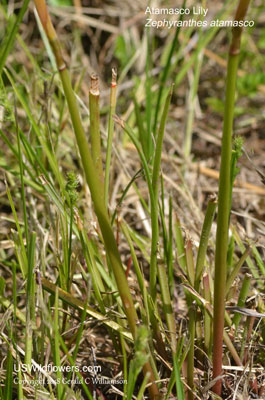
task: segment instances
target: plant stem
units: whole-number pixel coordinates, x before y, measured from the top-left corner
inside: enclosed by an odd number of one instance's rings
[[[194,287],[196,291],[199,291],[199,286],[205,263],[206,254],[208,243],[210,232],[212,225],[215,213],[217,203],[216,202],[216,198],[212,196],[209,200],[207,207],[204,221],[201,234],[200,237],[200,242],[197,257],[195,273],[195,285]]]
[[[166,270],[164,265],[162,261],[158,266],[158,273],[160,286],[161,290],[161,294],[163,307],[163,311],[164,311],[169,331],[171,347],[173,356],[175,356],[177,348],[176,335],[176,326],[174,314],[170,292],[168,284],[168,279]]]
[[[247,296],[249,291],[251,280],[251,275],[247,273],[244,277],[244,278],[241,289],[239,295],[237,305],[239,307],[244,307]],[[239,323],[242,317],[240,313],[235,313],[234,318],[233,316],[232,322],[234,325],[236,330],[237,330]]]
[[[28,263],[27,286],[27,291],[26,289],[27,294],[26,313],[26,334],[25,353],[25,357],[24,361],[27,366],[27,370],[30,374],[31,368],[32,349],[33,339],[33,326],[35,311],[35,296],[34,273],[35,251],[36,237],[36,233],[32,232],[30,239],[29,247],[28,252]]]
[[[229,292],[230,288],[231,288],[234,281],[238,274],[240,269],[244,263],[246,259],[249,255],[251,251],[251,247],[249,245],[235,266],[231,273],[227,279],[226,288],[226,296]]]
[[[99,98],[99,80],[96,74],[92,73],[90,77],[89,105],[90,115],[90,128],[91,148],[92,158],[96,168],[98,175],[101,180],[103,185],[104,180],[103,171],[101,151],[100,125],[100,121]]]
[[[228,231],[229,225],[231,178],[230,170],[231,168],[231,152],[234,110],[237,71],[240,49],[240,44],[242,28],[238,26],[232,30],[232,41],[230,47],[228,61],[226,87],[225,106],[221,158],[219,185],[217,227],[215,265],[214,305],[213,336],[213,380],[222,374],[222,366],[224,319],[226,284],[227,251],[228,247]],[[235,21],[244,20],[250,0],[240,0],[235,17]],[[221,378],[214,385],[213,390],[217,395],[221,396],[222,384]]]
[[[195,272],[193,256],[192,243],[190,238],[188,238],[186,242],[186,247],[185,251],[186,253],[187,271],[187,276],[190,283],[192,287],[194,287],[195,279]]]
[[[111,83],[110,104],[109,118],[108,127],[108,135],[107,144],[106,161],[105,172],[104,193],[106,208],[108,204],[109,194],[109,189],[110,171],[110,167],[112,150],[112,146],[114,126],[113,116],[115,113],[116,107],[116,103],[117,81],[117,73],[115,68],[112,68],[112,79]]]
[[[184,246],[184,242],[182,230],[181,226],[180,221],[177,215],[175,213],[175,233],[176,239],[175,237],[176,242],[177,252],[177,261],[183,272],[186,272],[187,268],[187,263],[186,254]]]
[[[153,207],[151,207],[152,234],[151,252],[150,267],[150,292],[151,296],[155,301],[156,295],[156,289],[157,267],[157,250],[159,238],[158,211],[159,178],[161,161],[163,140],[165,128],[166,121],[169,109],[171,99],[173,91],[173,86],[172,86],[166,100],[162,116],[157,138],[154,159],[153,164],[152,185],[154,196],[154,200]]]
[[[71,266],[72,246],[73,225],[73,215],[74,217],[73,210],[73,205],[71,202],[70,209],[70,225],[69,229],[68,246],[68,251],[67,270],[67,290],[70,291],[71,283],[72,279]]]
[[[187,382],[189,387],[188,398],[190,400],[194,400],[194,393],[193,395],[194,387],[194,348],[195,340],[196,318],[196,313],[195,304],[193,304],[192,298],[189,292],[186,292],[187,305],[189,310],[188,313],[189,320],[188,325],[189,336],[190,344],[187,359]],[[187,269],[187,273],[188,279],[192,287],[194,287],[195,279],[195,273],[193,256],[192,247],[192,243],[190,239],[188,239],[186,245],[186,253]]]
[[[188,101],[188,106],[186,123],[185,132],[185,137],[183,149],[183,153],[186,160],[190,156],[192,144],[192,140],[193,128],[195,108],[199,82],[201,68],[203,61],[203,51],[197,54],[195,62],[195,68],[194,75],[192,78],[191,86]],[[202,29],[200,29],[199,36],[202,37]]]
[[[194,360],[195,340],[196,318],[196,312],[194,303],[189,305],[189,310],[188,314],[189,318],[188,327],[190,342],[190,346],[187,358],[187,383],[189,387],[188,396],[188,400],[193,400],[194,398]]]
[[[63,380],[61,368],[60,352],[59,335],[60,337],[59,329],[60,325],[59,324],[59,298],[58,289],[57,287],[55,294],[55,302],[54,323],[53,327],[54,335],[54,363],[57,367],[56,375],[58,382],[57,387],[56,385],[57,391],[58,399],[62,399],[63,389],[63,383],[62,385]]]
[[[204,342],[205,350],[208,356],[210,356],[211,351],[212,337],[212,327],[211,318],[205,309],[204,312]],[[211,292],[210,288],[209,275],[206,273],[203,277],[203,295],[206,301],[210,302],[211,304]]]

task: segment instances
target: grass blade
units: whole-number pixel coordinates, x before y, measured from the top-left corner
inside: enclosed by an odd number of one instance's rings
[[[23,19],[24,15],[27,10],[29,3],[30,0],[24,0],[24,1],[17,16],[16,20],[13,25],[12,29],[6,39],[6,42],[2,46],[2,50],[0,56],[0,77],[2,74],[3,70],[7,58],[12,49],[15,39],[17,33],[19,29],[19,27]]]

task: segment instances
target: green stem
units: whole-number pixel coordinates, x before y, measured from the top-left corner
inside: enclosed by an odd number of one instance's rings
[[[180,221],[177,215],[175,215],[175,233],[176,239],[175,237],[176,242],[177,252],[177,261],[183,272],[187,272],[187,262],[185,250],[184,245],[184,241]]]
[[[110,106],[108,126],[108,131],[107,148],[106,157],[105,174],[104,189],[104,193],[106,208],[108,204],[109,194],[110,169],[112,149],[112,146],[114,126],[113,115],[115,114],[116,106],[116,100],[117,84],[116,79],[117,81],[117,73],[115,69],[113,67],[112,72],[111,92],[110,95]]]
[[[63,380],[61,368],[60,350],[59,337],[60,336],[59,329],[60,326],[59,321],[59,298],[58,289],[57,287],[55,294],[55,301],[54,322],[53,328],[54,338],[54,362],[57,367],[56,375],[58,383],[56,387],[57,389],[57,393],[58,399],[62,399],[63,397],[63,383],[62,385]]]
[[[158,134],[156,143],[155,154],[153,164],[152,185],[154,196],[154,200],[153,207],[151,207],[152,233],[151,249],[150,270],[150,293],[154,301],[156,294],[157,267],[157,250],[159,238],[158,211],[159,180],[161,160],[163,140],[165,128],[166,121],[168,113],[173,90],[173,86],[172,86],[166,100],[162,116]]]
[[[190,283],[192,287],[194,287],[195,279],[195,272],[193,256],[192,245],[191,239],[188,238],[186,243],[186,247],[185,251],[186,253],[187,271],[187,276]]]
[[[176,326],[173,308],[172,309],[172,304],[168,283],[168,278],[165,267],[163,263],[162,263],[158,265],[158,274],[161,292],[163,307],[163,311],[165,314],[167,324],[169,331],[171,347],[173,355],[177,354],[176,353],[177,348],[176,335]]]
[[[212,327],[211,318],[207,312],[208,311],[204,310],[204,343],[206,352],[208,356],[210,356],[212,340]],[[205,300],[211,303],[211,292],[210,287],[209,276],[210,275],[206,274],[203,277],[203,293]]]
[[[240,269],[249,255],[251,251],[251,247],[249,246],[245,251],[239,260],[236,264],[234,268],[229,276],[227,280],[226,287],[226,295],[228,294],[231,287],[234,281],[238,274]]]
[[[207,207],[204,221],[201,234],[200,237],[200,241],[197,258],[196,264],[195,281],[195,290],[199,292],[199,286],[205,263],[206,254],[208,243],[210,232],[214,217],[217,203],[215,197],[211,197],[209,201]]]
[[[196,317],[196,312],[194,304],[190,304],[189,307],[189,311],[188,313],[189,317],[188,330],[189,332],[190,346],[187,359],[187,383],[189,387],[188,398],[188,400],[193,400],[194,398],[194,347],[195,339]]]
[[[214,298],[213,338],[213,380],[222,374],[222,357],[223,353],[222,349],[223,343],[224,320],[226,283],[227,255],[230,205],[231,175],[230,171],[231,165],[232,139],[235,94],[238,63],[240,50],[240,43],[242,28],[238,27],[232,30],[233,35],[229,53],[227,71],[224,120],[222,141],[221,162],[219,184],[217,227],[215,263]],[[250,0],[240,0],[236,13],[235,20],[238,21],[244,19]],[[213,390],[217,395],[221,396],[222,384],[221,378],[214,385]]]
[[[189,387],[188,398],[189,400],[193,400],[194,396],[193,392],[194,388],[194,347],[195,339],[196,317],[196,311],[195,306],[193,303],[192,298],[189,292],[186,292],[187,305],[189,310],[188,314],[189,318],[188,328],[190,344],[187,359],[187,382]],[[188,279],[192,287],[194,287],[195,277],[194,261],[193,258],[192,243],[190,239],[188,239],[186,245],[186,253],[187,269],[187,273]]]
[[[30,374],[31,368],[32,349],[33,339],[33,330],[35,307],[35,298],[34,275],[35,250],[36,238],[36,234],[34,231],[31,235],[30,240],[28,254],[28,264],[27,285],[27,289],[26,318],[26,336],[25,353],[25,357],[24,361],[27,366],[28,371]]]
[[[90,128],[91,148],[92,158],[96,168],[98,176],[99,176],[103,184],[104,180],[103,171],[101,151],[100,125],[100,120],[99,97],[99,80],[97,74],[91,74],[90,79],[90,84],[89,99],[90,121]]]
[[[241,289],[239,295],[237,305],[239,307],[244,307],[248,294],[250,286],[251,281],[251,277],[252,278],[250,274],[246,274],[243,281]],[[235,326],[235,329],[237,329],[242,316],[241,315],[240,313],[235,313],[234,318],[233,316],[232,322]]]
[[[230,206],[230,169],[231,151],[232,129],[234,110],[234,100],[236,80],[236,75],[238,63],[238,55],[230,55],[228,62],[225,111],[223,133],[219,188],[218,207],[217,228],[216,243],[214,291],[214,312],[213,335],[213,379],[222,374],[222,349],[224,322],[225,294],[226,288],[226,277],[228,238],[228,226]],[[220,396],[221,394],[221,380],[218,380],[214,387],[214,392]]]
[[[18,128],[17,111],[16,106],[15,108],[16,127],[17,135],[17,143],[18,149],[19,167],[20,172],[21,188],[21,195],[23,207],[23,213],[25,230],[25,234],[27,247],[27,251],[29,251],[29,235],[28,220],[27,216],[26,199],[25,193],[24,176],[24,169],[22,156],[21,143],[21,139],[20,132]]]
[[[71,270],[71,265],[72,247],[72,243],[73,225],[73,205],[71,201],[70,208],[70,225],[69,229],[68,246],[68,251],[67,270],[67,288],[69,292],[70,290],[72,277]]]
[[[193,128],[196,98],[198,90],[199,81],[201,68],[203,60],[203,52],[196,53],[195,67],[194,76],[191,83],[191,87],[189,95],[187,115],[185,131],[185,137],[183,149],[183,153],[186,160],[190,155],[192,144],[192,140]],[[200,38],[202,35],[202,29],[200,29],[199,36]]]

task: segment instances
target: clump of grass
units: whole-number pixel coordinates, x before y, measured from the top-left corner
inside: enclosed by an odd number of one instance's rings
[[[136,337],[138,318],[125,274],[108,214],[104,197],[104,186],[100,144],[99,113],[99,101],[98,78],[93,75],[91,80],[90,99],[91,141],[91,151],[88,145],[80,117],[76,99],[71,84],[69,74],[62,53],[61,46],[50,18],[45,1],[35,0],[35,5],[44,30],[48,38],[54,54],[68,105],[84,170],[98,220],[104,241],[105,247],[123,304],[125,313],[127,317],[129,326],[133,336]],[[149,379],[151,383],[149,390],[151,398],[155,399],[159,397],[158,387],[155,383],[154,373],[151,365],[148,360],[143,367],[144,372],[149,375]]]
[[[0,334],[7,355],[4,388],[0,384],[0,397],[9,400],[17,390],[19,399],[23,399],[27,390],[34,396],[66,398],[73,396],[80,399],[102,397],[98,384],[85,381],[84,375],[77,371],[67,372],[67,380],[78,376],[80,388],[64,383],[61,366],[79,366],[83,348],[89,354],[88,347],[99,341],[102,352],[106,348],[107,356],[102,364],[118,365],[126,381],[113,396],[140,400],[148,395],[152,399],[164,398],[191,399],[208,396],[223,397],[220,375],[224,362],[222,347],[226,346],[229,363],[243,369],[247,364],[249,355],[244,346],[256,336],[251,331],[256,317],[264,314],[244,309],[254,277],[259,291],[263,289],[264,264],[254,243],[244,244],[233,225],[228,247],[228,232],[234,180],[238,172],[237,162],[241,154],[242,142],[236,138],[232,151],[232,128],[236,74],[241,31],[234,29],[229,57],[218,206],[217,237],[216,243],[211,234],[217,205],[216,196],[209,197],[204,219],[189,189],[187,160],[191,149],[195,102],[203,60],[202,51],[217,32],[216,28],[199,32],[197,45],[188,58],[184,50],[195,37],[193,28],[181,32],[178,28],[161,54],[161,65],[165,66],[157,82],[150,72],[153,60],[148,53],[144,79],[136,79],[129,117],[126,121],[116,115],[117,89],[117,71],[113,68],[107,121],[106,159],[104,155],[104,138],[101,127],[101,116],[107,109],[100,109],[99,78],[92,73],[89,89],[89,134],[85,134],[86,119],[81,120],[77,99],[83,76],[73,90],[60,43],[48,13],[45,0],[34,0],[39,16],[39,26],[50,60],[55,60],[52,70],[59,70],[51,77],[44,74],[21,39],[25,50],[41,81],[45,80],[44,94],[55,111],[49,124],[48,103],[40,108],[40,117],[31,105],[36,94],[28,92],[16,82],[22,82],[14,68],[3,69],[27,4],[25,0],[5,45],[1,65],[5,75],[0,84],[0,100],[14,136],[0,130],[0,134],[18,167],[11,168],[7,162],[0,163],[6,172],[6,190],[14,227],[11,237],[16,259],[2,261],[7,275],[11,272],[12,300],[5,297],[5,280],[0,278],[0,302],[5,312],[0,325]],[[194,75],[190,89],[190,108],[186,118],[187,139],[181,169],[174,168],[181,182],[173,182],[185,204],[182,211],[174,209],[178,203],[173,192],[167,193],[166,176],[161,171],[163,164],[163,147],[172,99],[187,73],[191,78],[194,64]],[[121,193],[114,213],[108,206],[113,189],[112,184],[113,150],[114,131],[120,126],[125,133],[124,142],[129,140],[136,150],[141,163]],[[35,388],[29,384],[13,384],[13,367],[21,365],[21,356],[29,368],[37,363],[40,367],[51,359],[58,371],[48,376],[46,383]],[[88,213],[86,183],[76,174],[76,167],[64,154],[64,140],[73,140],[63,136],[69,111],[86,181],[89,187],[97,222],[93,224],[94,212]],[[123,215],[123,204],[133,189],[136,193],[137,203],[141,209],[141,221],[130,223]],[[252,275],[246,273],[236,299],[234,284],[245,262]],[[248,1],[240,0],[235,19],[243,19],[247,11]],[[6,92],[5,85],[22,106],[23,112],[18,114]],[[28,136],[20,126],[21,115],[26,115],[31,127]],[[194,217],[190,231],[185,227],[186,207]],[[53,96],[48,96],[46,79],[59,88]],[[144,34],[148,51],[152,45],[152,29]],[[37,212],[35,198],[44,203],[42,217]],[[225,18],[230,9],[226,4],[217,16]],[[214,277],[212,258],[216,244],[216,268]],[[198,235],[198,249],[193,240],[193,226]],[[232,300],[236,305],[225,310],[225,302]],[[248,318],[243,333],[241,321],[244,314]],[[142,221],[148,235],[137,228]],[[25,297],[25,312],[21,307],[20,297]],[[138,180],[145,184],[147,191],[141,191]],[[18,334],[17,325],[23,328],[24,338]],[[264,313],[264,303],[259,299],[259,310]],[[20,380],[25,376],[24,372],[16,371]],[[21,198],[23,218],[18,213]],[[19,288],[17,277],[26,282]],[[170,78],[175,82],[175,86],[166,85]],[[23,341],[25,351],[15,344]],[[36,78],[36,92],[42,86]],[[180,314],[174,310],[177,304]]]

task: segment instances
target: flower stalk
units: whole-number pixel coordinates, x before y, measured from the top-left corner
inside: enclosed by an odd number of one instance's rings
[[[99,79],[97,74],[92,73],[90,77],[89,103],[90,117],[90,128],[91,150],[92,158],[96,168],[98,175],[103,185],[104,182],[103,168],[102,161],[101,149],[100,126],[100,115],[99,100],[100,96],[99,87]]]
[[[222,374],[223,337],[224,327],[225,298],[226,296],[226,279],[228,239],[229,220],[230,210],[231,176],[232,134],[233,130],[234,108],[237,72],[239,58],[242,27],[238,26],[232,29],[232,39],[229,52],[227,71],[224,119],[222,141],[221,162],[219,184],[217,227],[216,243],[215,266],[214,299],[213,341],[213,380]],[[240,21],[244,20],[250,1],[251,0],[240,0],[238,6],[235,16],[235,21]],[[222,382],[219,378],[214,385],[213,390],[217,395],[221,396],[222,386]]]
[[[110,102],[109,118],[108,125],[108,133],[107,146],[106,159],[105,174],[104,191],[106,207],[107,207],[109,198],[109,192],[110,172],[110,168],[112,151],[112,147],[114,128],[114,124],[113,115],[115,114],[116,108],[116,104],[117,82],[117,72],[115,68],[112,68],[112,79],[111,83]]]

